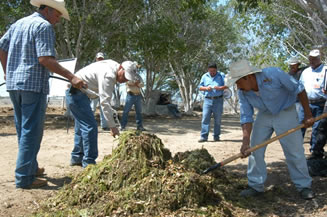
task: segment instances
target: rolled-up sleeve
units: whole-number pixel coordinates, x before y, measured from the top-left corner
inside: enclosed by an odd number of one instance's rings
[[[10,36],[10,28],[0,40],[0,49],[1,49],[6,52],[8,52],[9,48]]]
[[[252,123],[254,121],[253,117],[254,111],[253,107],[248,101],[241,90],[238,90],[239,101],[240,107],[240,120],[241,124],[250,123]]]

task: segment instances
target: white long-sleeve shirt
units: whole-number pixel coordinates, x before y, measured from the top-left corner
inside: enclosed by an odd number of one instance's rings
[[[109,59],[110,60],[104,60],[93,63],[85,67],[78,71],[75,75],[87,83],[88,89],[97,94],[94,94],[81,90],[91,99],[99,97],[100,99],[100,105],[104,115],[104,117],[108,124],[110,128],[116,127],[115,122],[113,117],[114,111],[110,104],[110,103],[116,82],[116,78],[117,74],[120,64],[114,61]]]

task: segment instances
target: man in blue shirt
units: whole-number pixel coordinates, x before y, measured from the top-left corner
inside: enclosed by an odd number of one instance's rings
[[[38,7],[39,11],[21,19],[14,23],[0,40],[0,59],[5,75],[7,89],[14,107],[15,115],[15,122],[18,139],[18,154],[15,173],[16,182],[16,188],[34,188],[41,187],[47,184],[48,181],[35,177],[44,174],[44,168],[39,168],[37,160],[37,156],[40,146],[42,138],[46,107],[46,99],[49,92],[49,70],[65,77],[71,82],[74,87],[79,88],[86,87],[86,83],[64,68],[59,65],[55,58],[55,35],[53,25],[59,22],[61,16],[69,21],[69,16],[63,0],[30,0],[31,4]]]
[[[213,141],[220,141],[221,125],[221,118],[223,110],[223,91],[227,88],[224,84],[224,76],[220,73],[217,72],[217,66],[214,62],[213,64],[209,64],[208,68],[208,72],[203,75],[200,82],[199,86],[199,90],[204,92],[204,97],[202,117],[201,128],[201,139],[197,142],[206,142],[208,139],[210,124],[211,114],[213,114],[214,120],[214,126]]]
[[[267,176],[266,164],[264,158],[266,147],[257,150],[250,155],[247,150],[251,147],[255,146],[269,139],[274,132],[278,135],[298,126],[298,117],[294,106],[297,96],[304,109],[305,113],[304,123],[306,127],[313,125],[314,120],[309,108],[307,96],[303,86],[279,68],[275,67],[270,67],[260,70],[251,66],[247,60],[242,60],[231,64],[230,69],[230,73],[227,77],[227,85],[231,86],[236,82],[237,86],[240,106],[240,117],[243,134],[243,142],[240,150],[244,158],[249,155],[247,177],[248,175],[248,189],[242,191],[240,195],[246,197],[260,195],[264,190],[264,186]],[[281,144],[285,155],[288,168],[291,178],[302,198],[307,199],[312,199],[314,195],[311,189],[312,180],[309,174],[304,153],[303,140],[300,130],[293,133],[280,139]],[[253,118],[255,108],[259,109],[255,121]]]
[[[327,70],[326,66],[321,62],[320,51],[314,48],[309,54],[309,58],[310,67],[306,68],[301,74],[300,81],[304,86],[308,96],[310,109],[312,113],[313,117],[319,116],[323,113],[324,105],[326,101],[326,95],[321,87],[323,86],[323,82],[326,70]],[[310,142],[310,146],[311,155],[308,159],[315,158],[322,158],[324,152],[320,145],[317,146],[317,127],[319,126],[320,120],[312,125],[312,130]],[[300,113],[300,121],[304,120],[304,112],[301,108]],[[303,136],[305,135],[306,129],[304,127],[302,131]]]

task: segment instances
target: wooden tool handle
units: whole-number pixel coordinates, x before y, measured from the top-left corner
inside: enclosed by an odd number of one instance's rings
[[[263,147],[271,143],[296,131],[299,130],[304,127],[304,124],[302,124],[298,126],[287,131],[264,142],[249,149],[248,148],[248,152],[253,152],[258,149]],[[241,155],[243,154],[239,153],[237,154],[232,156],[226,159],[219,163],[222,167],[223,166],[243,156]],[[314,118],[314,122],[315,122],[322,119],[327,117],[327,113],[323,113],[323,114],[319,116]]]

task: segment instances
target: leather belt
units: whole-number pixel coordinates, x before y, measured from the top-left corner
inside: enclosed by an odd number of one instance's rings
[[[206,96],[205,98],[210,99],[214,100],[212,99],[218,99],[224,97],[221,95],[219,96]]]
[[[326,101],[326,99],[322,99],[324,98],[320,99],[314,99],[310,100],[309,98],[309,104],[324,104]]]
[[[141,94],[136,94],[130,91],[127,92],[127,93],[133,96],[137,96]]]

